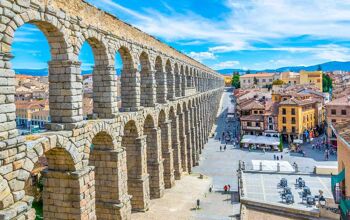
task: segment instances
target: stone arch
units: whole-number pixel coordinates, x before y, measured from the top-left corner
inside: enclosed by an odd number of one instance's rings
[[[152,115],[148,114],[145,119],[143,125],[143,131],[146,136],[147,166],[147,170],[149,175],[150,197],[151,199],[155,198],[159,198],[163,196],[164,192],[164,184],[163,169],[163,165],[161,161],[162,160],[161,149],[160,130],[157,128]]]
[[[1,56],[2,61],[4,61],[0,68],[9,69],[11,68],[10,61],[12,57],[11,52],[12,43],[14,39],[16,30],[24,24],[32,24],[39,28],[45,36],[50,48],[51,60],[49,63],[49,71],[50,75],[49,79],[50,91],[54,91],[54,88],[61,88],[60,93],[50,92],[49,97],[51,122],[56,123],[68,124],[71,123],[77,123],[82,120],[82,116],[77,110],[72,108],[72,102],[64,98],[63,94],[68,93],[68,89],[61,84],[65,83],[68,84],[77,80],[77,79],[70,77],[64,78],[65,82],[61,82],[64,80],[59,79],[58,75],[64,74],[68,75],[76,73],[71,68],[72,72],[65,71],[65,67],[76,66],[73,50],[70,39],[69,32],[55,16],[41,14],[39,11],[29,10],[13,17],[9,22],[5,30],[6,34],[2,36],[0,43],[1,52],[5,53]],[[8,72],[9,78],[13,78],[16,74],[11,70],[7,70]],[[58,105],[58,99],[63,101]],[[79,93],[79,89],[73,92]],[[66,78],[71,79],[71,81],[66,80]],[[14,90],[14,85],[10,85]],[[68,117],[63,117],[64,114]]]
[[[186,80],[186,84],[187,82],[186,87],[189,88],[191,87],[191,76],[190,71],[188,66],[186,66],[185,70]]]
[[[16,187],[11,190],[16,202],[22,201],[21,208],[22,214],[30,214],[33,210],[28,207],[24,207],[29,213],[23,213],[23,204],[32,205],[24,201],[31,201],[24,193],[25,182],[27,182],[36,169],[35,164],[38,163],[39,159],[45,157],[47,162],[47,168],[42,172],[43,176],[43,200],[44,218],[52,219],[55,214],[60,213],[62,209],[66,210],[67,219],[80,219],[82,215],[86,215],[95,216],[93,207],[95,205],[93,197],[94,192],[92,187],[94,179],[90,176],[93,170],[86,167],[82,167],[81,157],[78,149],[72,141],[65,137],[57,135],[53,135],[36,140],[34,144],[26,147],[26,157],[16,163],[20,167],[17,171],[17,179],[13,180],[9,187]],[[79,185],[79,178],[85,178],[86,185]],[[74,203],[81,200],[83,194],[86,203],[79,203],[78,206]],[[73,191],[69,191],[69,186],[76,185],[78,190]],[[7,207],[16,213],[18,206]],[[73,212],[76,208],[80,209],[81,213]],[[65,209],[65,204],[72,208]],[[80,176],[76,173],[82,173]],[[41,165],[46,167],[46,164]],[[52,201],[55,197],[55,202]]]
[[[117,84],[115,70],[111,56],[108,51],[108,44],[106,40],[103,35],[94,31],[89,30],[83,33],[79,42],[82,44],[78,45],[78,49],[77,55],[81,52],[82,45],[86,42],[92,49],[94,60],[94,65],[92,75],[92,84],[93,90],[92,94],[93,104],[93,111],[94,117],[103,118],[112,118],[116,116],[117,112],[117,101],[115,95],[117,88]],[[82,98],[88,98],[87,96]]]
[[[161,134],[161,145],[163,162],[164,172],[164,180],[165,188],[170,188],[174,185],[175,181],[174,173],[173,158],[173,152],[171,148],[171,125],[164,110],[163,109],[159,111],[158,118],[158,127],[160,128]]]
[[[159,56],[157,56],[155,60],[155,68],[156,74],[155,72],[156,84],[156,97],[157,103],[166,103],[167,99],[167,81],[165,69],[163,65],[163,61],[161,57]]]
[[[139,68],[141,80],[141,106],[147,107],[151,107],[155,105],[156,99],[156,92],[155,75],[150,62],[149,55],[144,51],[140,54],[139,59],[140,66]]]
[[[176,106],[171,106],[169,110],[169,119],[171,123],[171,147],[173,151],[173,158],[175,174],[175,179],[177,180],[181,179],[182,173],[181,155],[181,151],[179,137],[179,123],[178,118],[176,112]]]
[[[183,108],[180,102],[176,104],[176,114],[178,118],[178,130],[179,136],[180,154],[182,170],[183,172],[187,172],[187,153],[185,129],[185,118],[183,110]]]
[[[124,181],[126,175],[121,172],[126,169],[125,152],[122,148],[116,148],[116,143],[113,137],[113,132],[111,132],[110,127],[100,123],[93,127],[90,137],[92,138],[91,143],[91,149],[89,159],[89,165],[95,167],[95,184],[96,194],[95,198],[96,202],[96,213],[97,217],[113,218],[114,215],[121,216],[126,214],[124,213],[130,213],[130,201],[127,197],[127,187]],[[109,204],[114,204],[113,206]]]
[[[137,68],[137,65],[131,53],[131,49],[129,49],[128,45],[122,45],[117,48],[116,53],[119,53],[122,61],[122,67],[120,79],[121,106],[120,111],[135,111],[139,109],[140,105],[140,74]],[[116,60],[116,58],[113,59]]]
[[[0,47],[3,53],[11,53],[11,46],[14,38],[15,32],[18,28],[24,24],[28,23],[33,24],[37,27],[43,32],[49,43],[51,50],[51,60],[65,60],[73,58],[73,52],[72,47],[70,41],[70,37],[66,34],[70,32],[68,32],[65,27],[56,17],[52,16],[41,16],[40,12],[35,10],[29,10],[24,12],[13,17],[9,23],[10,25],[7,26],[5,32],[7,33],[6,38],[3,36],[0,43]]]
[[[180,76],[182,67],[181,65],[179,69],[179,67],[177,64],[174,69],[175,81],[175,95],[176,97],[180,97],[182,95],[181,88],[181,74]]]
[[[165,67],[166,71],[167,85],[167,99],[169,100],[173,100],[175,97],[175,79],[174,72],[173,68],[169,59],[166,61],[166,65]],[[179,64],[175,63],[174,68],[175,69],[178,65]]]
[[[182,64],[180,72],[181,78],[181,91],[182,95],[181,93],[182,96],[186,96],[186,85],[187,79],[185,73],[185,71],[183,66]]]
[[[138,124],[132,119],[125,124],[123,129],[122,146],[126,151],[127,177],[127,185],[128,193],[132,196],[131,200],[131,204],[132,210],[137,211],[144,211],[148,209],[149,205],[150,196],[149,191],[149,180],[147,172],[147,168],[144,162],[146,159],[145,144],[146,146],[146,137],[140,135],[138,128],[139,128]]]

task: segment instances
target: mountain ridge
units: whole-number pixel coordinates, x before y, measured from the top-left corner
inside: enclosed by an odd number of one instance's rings
[[[341,62],[339,61],[331,61],[325,63],[308,66],[292,66],[282,67],[275,69],[254,70],[249,70],[249,71],[253,73],[258,72],[280,72],[289,71],[298,72],[302,70],[309,71],[316,71],[320,65],[323,71],[350,71],[350,61]],[[248,70],[239,69],[232,69],[226,68],[228,69],[224,69],[216,70],[216,71],[222,74],[230,74],[234,72],[245,72]]]

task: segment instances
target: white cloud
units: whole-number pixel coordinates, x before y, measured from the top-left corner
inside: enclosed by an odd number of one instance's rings
[[[193,58],[199,61],[208,60],[212,60],[216,59],[216,57],[213,53],[209,52],[190,52],[188,55]]]
[[[240,63],[239,61],[225,61],[223,62],[218,63],[214,65],[213,64],[213,68],[219,70],[217,69],[233,68],[237,68],[237,66],[241,64]]]
[[[230,10],[221,21],[209,19],[190,11],[178,12],[166,4],[167,12],[162,13],[154,9],[143,8],[138,12],[127,8],[111,0],[91,1],[93,4],[117,15],[123,14],[129,17],[128,21],[143,31],[169,41],[176,41],[183,45],[195,45],[203,43],[212,43],[218,46],[209,47],[207,54],[192,54],[193,58],[201,60],[214,57],[218,53],[245,50],[257,50],[286,51],[294,53],[309,53],[316,58],[327,60],[332,59],[346,60],[350,51],[343,50],[337,45],[321,45],[314,47],[301,47],[290,42],[289,47],[283,46],[286,39],[304,36],[313,44],[312,40],[350,41],[350,0],[228,0],[224,0],[225,6]],[[272,45],[268,48],[256,47],[257,43],[263,43],[263,45]]]

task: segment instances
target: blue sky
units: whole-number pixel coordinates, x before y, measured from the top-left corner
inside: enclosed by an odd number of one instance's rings
[[[350,0],[175,0],[86,0],[92,4],[110,13],[167,43],[186,54],[215,69],[233,68],[252,69],[278,68],[284,66],[312,65],[329,61],[350,61]],[[13,49],[14,58],[13,62],[14,68],[47,68],[47,61],[50,60],[49,47],[43,34],[32,25],[23,25],[15,34]],[[80,58],[83,63],[82,69],[89,69],[93,64],[91,48],[86,44],[83,48]]]

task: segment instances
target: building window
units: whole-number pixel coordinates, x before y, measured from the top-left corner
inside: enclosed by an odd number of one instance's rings
[[[286,109],[284,108],[282,108],[282,114],[285,115],[286,113]]]
[[[341,113],[342,115],[346,115],[347,113],[347,112],[344,108],[342,111],[341,109]]]
[[[283,117],[282,119],[282,123],[286,123],[286,117]]]
[[[266,82],[266,79],[262,79],[262,82]]]
[[[296,120],[295,117],[292,117],[291,119],[291,123],[294,124],[296,124]]]
[[[250,83],[250,80],[248,80],[248,83]]]
[[[269,130],[273,130],[273,125],[269,125]]]
[[[258,111],[254,111],[254,114],[258,114]]]
[[[272,79],[269,79],[269,82],[272,82]]]
[[[257,122],[255,123],[256,127],[259,127],[259,122]]]
[[[334,123],[336,122],[336,119],[332,119],[331,122]]]
[[[294,126],[292,126],[292,133],[296,133],[296,130]]]
[[[263,111],[259,111],[259,114],[263,114]]]
[[[331,113],[332,115],[336,115],[336,109],[331,109]]]
[[[272,117],[269,117],[269,123],[272,123]]]
[[[251,122],[247,122],[247,126],[251,126]]]
[[[286,128],[287,127],[283,126],[283,132],[286,132]]]
[[[295,115],[295,109],[293,107],[291,110],[291,114],[294,115]]]
[[[246,83],[246,80],[243,80],[244,83]]]

